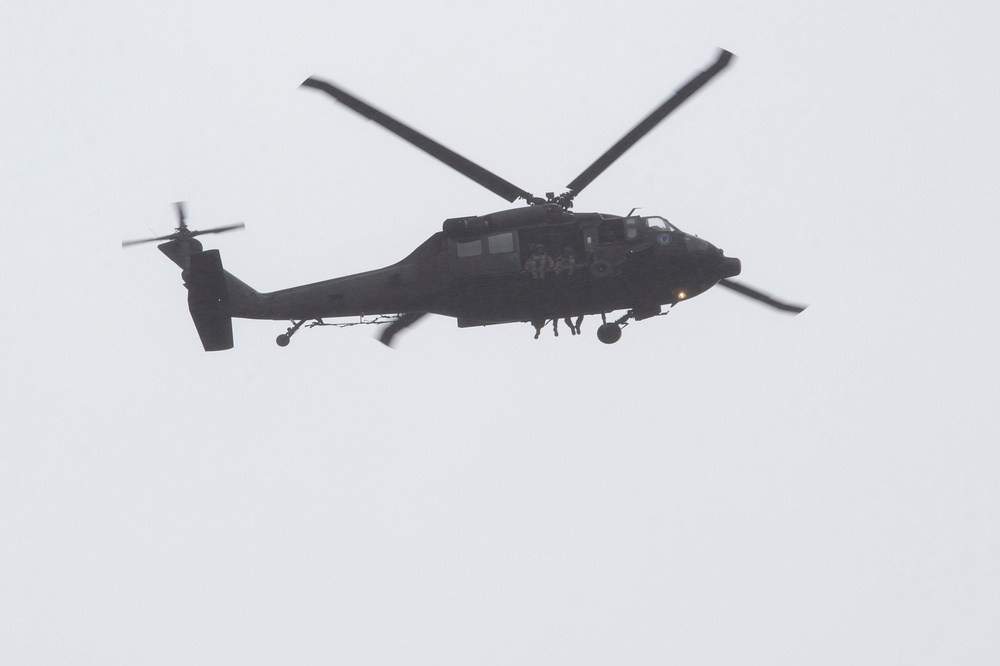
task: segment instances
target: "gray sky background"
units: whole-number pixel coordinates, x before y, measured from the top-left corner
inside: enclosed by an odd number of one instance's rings
[[[0,351],[0,662],[7,664],[512,664],[813,663],[996,664],[1000,659],[1000,533],[996,281],[1000,118],[998,10],[989,2],[505,2],[175,3],[154,10],[123,2],[19,2],[0,7],[0,200],[3,209],[5,302]],[[719,289],[681,305],[668,316],[631,325],[613,347],[600,344],[588,319],[583,336],[533,339],[528,324],[463,330],[445,318],[428,318],[386,350],[367,327],[302,331],[286,350],[273,344],[284,323],[236,321],[236,349],[214,355],[201,352],[177,269],[151,245],[122,251],[120,240],[170,232],[174,201],[185,200],[194,229],[245,220],[246,231],[207,238],[233,273],[262,292],[382,266],[400,259],[450,217],[504,209],[507,203],[316,92],[296,88],[310,74],[332,80],[529,191],[559,190],[686,79],[713,61],[718,46],[734,51],[739,60],[583,192],[576,209],[662,215],[742,259],[746,283],[811,308],[794,318]]]

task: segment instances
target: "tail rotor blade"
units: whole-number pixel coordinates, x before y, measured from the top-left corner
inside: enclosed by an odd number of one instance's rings
[[[728,279],[721,279],[718,284],[748,297],[759,301],[777,309],[798,314],[804,311],[807,306],[800,306],[779,301],[764,293],[744,285]]]
[[[216,233],[245,228],[245,224],[242,222],[233,224],[204,230],[199,230],[191,232],[190,236],[196,236],[206,234]]]
[[[131,240],[122,241],[122,247],[128,247],[134,245],[150,242],[160,241],[169,239],[169,237],[155,237],[143,239]]]
[[[184,202],[177,201],[179,202],[175,202],[175,206],[178,217],[178,229],[186,228],[186,214]]]

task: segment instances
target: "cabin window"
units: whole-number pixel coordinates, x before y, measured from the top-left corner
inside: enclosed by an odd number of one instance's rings
[[[488,250],[490,254],[495,254],[508,253],[514,251],[514,241],[512,231],[505,233],[488,236]]]
[[[614,219],[602,221],[598,226],[598,242],[602,244],[624,241],[624,236],[623,219],[618,219]]]
[[[458,257],[470,257],[482,255],[482,243],[480,239],[473,240],[475,241],[461,242],[456,243]]]

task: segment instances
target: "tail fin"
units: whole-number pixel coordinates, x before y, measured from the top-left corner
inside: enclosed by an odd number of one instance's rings
[[[219,250],[210,250],[190,255],[189,266],[185,276],[185,284],[188,289],[188,303],[190,312],[205,351],[215,351],[231,349],[234,345],[232,321],[229,311],[229,292]]]
[[[188,291],[189,310],[205,350],[214,351],[230,349],[234,346],[232,324],[229,308],[229,292],[219,250],[203,251],[201,243],[194,238],[183,238],[161,244],[157,248],[182,269],[182,276]]]
[[[219,250],[204,251],[200,242],[193,238],[181,238],[159,245],[158,249],[182,269],[182,276],[188,291],[188,301],[189,309],[205,351],[229,350],[234,347],[232,316],[260,317],[262,302],[259,293],[223,269]]]

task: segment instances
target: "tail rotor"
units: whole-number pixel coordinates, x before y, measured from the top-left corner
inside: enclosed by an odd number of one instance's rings
[[[241,222],[233,224],[201,230],[190,230],[187,225],[186,220],[186,210],[183,202],[176,202],[175,206],[178,218],[178,226],[173,234],[142,239],[132,240],[127,240],[122,242],[122,248],[149,242],[167,242],[177,240],[187,240],[197,236],[206,234],[217,233],[245,228],[245,224]]]

